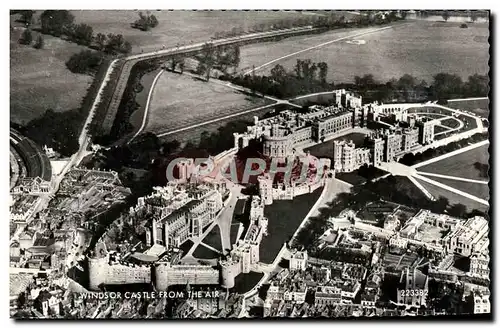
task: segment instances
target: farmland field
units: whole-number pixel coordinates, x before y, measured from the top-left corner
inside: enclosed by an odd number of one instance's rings
[[[448,199],[451,205],[460,203],[466,206],[469,212],[474,209],[477,209],[481,211],[487,211],[489,207],[485,205],[470,199],[454,193],[450,191],[443,189],[428,183],[417,178],[417,181],[428,191],[436,198],[442,196]]]
[[[439,72],[455,73],[464,78],[477,73],[488,74],[489,45],[487,40],[489,33],[488,24],[480,23],[470,24],[468,29],[459,28],[459,23],[450,22],[445,23],[422,21],[406,21],[408,22],[395,24],[393,28],[383,30],[355,38],[366,41],[366,44],[348,44],[345,40],[329,44],[276,62],[263,68],[259,73],[268,74],[274,65],[281,64],[288,70],[292,70],[297,59],[310,59],[314,62],[325,61],[329,66],[328,80],[336,82],[352,82],[355,75],[373,74],[375,79],[385,81],[394,78],[398,78],[407,73],[432,83],[432,76]],[[312,36],[303,36],[286,39],[279,42],[254,44],[242,47],[241,67],[251,68],[253,64],[257,67],[280,57],[345,36],[357,34],[372,29],[354,29],[350,30],[339,30]]]
[[[152,95],[148,116],[148,121],[145,130],[156,133],[168,131],[199,123],[222,116],[229,115],[247,109],[258,107],[268,103],[260,98],[253,98],[237,91],[216,83],[201,81],[189,76],[165,72],[158,80]]]
[[[151,11],[157,18],[159,22],[158,26],[148,31],[142,31],[138,29],[132,28],[131,24],[139,18],[139,10],[107,10],[103,11],[81,10],[73,10],[72,13],[75,17],[75,23],[86,23],[93,27],[94,33],[107,33],[121,34],[132,44],[133,52],[146,52],[158,50],[163,46],[168,47],[174,47],[178,44],[185,44],[196,43],[208,40],[218,32],[230,32],[233,27],[240,27],[247,31],[254,26],[263,23],[273,23],[284,19],[305,17],[301,13],[293,11],[284,12],[266,11],[248,11],[244,12],[238,11],[170,11],[166,10],[160,11]]]
[[[447,105],[451,108],[462,110],[470,111],[484,118],[488,118],[489,114],[489,99],[485,98],[483,99],[479,99],[463,100],[457,101],[449,100]]]
[[[18,42],[24,29],[16,27],[10,33],[10,113],[11,121],[20,124],[25,124],[31,120],[40,117],[46,110],[51,109],[58,112],[79,108],[81,101],[85,95],[89,86],[92,81],[92,77],[85,75],[72,73],[66,68],[65,63],[72,55],[85,48],[76,44],[67,42],[55,37],[44,35],[44,49],[36,49],[31,46],[18,44]],[[33,31],[34,39],[39,35]]]
[[[465,178],[481,180],[480,172],[474,168],[474,163],[477,162],[484,164],[488,164],[489,157],[488,148],[489,145],[485,145],[451,157],[418,168],[418,171],[447,175],[450,175]]]

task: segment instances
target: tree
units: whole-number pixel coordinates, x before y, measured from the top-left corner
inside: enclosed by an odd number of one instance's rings
[[[235,73],[240,63],[241,57],[240,53],[240,49],[239,45],[235,44],[233,47],[233,52],[232,65],[234,69],[234,71]]]
[[[149,25],[153,28],[155,28],[159,23],[155,15],[154,16],[153,14],[149,16]]]
[[[27,45],[31,44],[31,43],[33,39],[32,33],[30,29],[28,28],[27,28],[23,31],[20,41],[19,39],[19,43]]]
[[[489,90],[489,79],[488,75],[483,75],[475,74],[468,77],[468,81],[464,84],[463,88],[463,92],[465,96],[470,97],[484,97],[488,96]]]
[[[41,27],[42,33],[51,34],[58,36],[64,34],[65,30],[68,26],[72,25],[74,20],[74,16],[70,12],[66,10],[46,10],[40,15]]]
[[[270,72],[271,74],[272,79],[276,81],[281,84],[285,79],[287,75],[287,73],[285,69],[282,65],[278,64],[272,68]]]
[[[185,59],[183,58],[182,57],[179,63],[180,74],[184,74],[183,73],[185,65]]]
[[[90,45],[93,39],[93,29],[91,26],[82,23],[75,26],[72,38],[76,43],[86,45]]]
[[[445,22],[449,20],[448,19],[450,18],[450,13],[447,11],[443,11],[442,15],[442,19],[443,18]]]
[[[98,33],[96,36],[96,42],[100,51],[103,51],[105,49],[106,45],[106,35],[102,34],[103,33]]]
[[[319,79],[321,83],[326,84],[326,80],[328,72],[328,67],[327,63],[323,62],[319,62],[321,63],[318,63],[319,73]]]
[[[22,10],[20,19],[27,27],[31,25],[33,21],[33,14],[36,12],[33,10]]]
[[[471,10],[470,13],[470,18],[472,22],[476,22],[478,17],[477,12],[475,10]]]
[[[34,46],[34,48],[39,49],[43,49],[44,45],[44,40],[42,35],[40,33],[37,38],[36,42]]]
[[[158,25],[158,21],[155,15],[149,14],[149,11],[145,14],[141,12],[139,12],[139,19],[135,21],[132,25],[134,26],[132,27],[138,28],[144,31],[148,31],[148,30],[157,26]]]
[[[467,207],[464,205],[460,203],[458,203],[453,205],[448,209],[448,211],[451,216],[458,217],[465,217],[465,216],[467,213]]]
[[[105,48],[105,52],[112,54],[123,53],[127,54],[128,53],[132,50],[132,46],[129,42],[124,40],[123,35],[120,34],[116,35],[111,33],[106,37],[108,37],[108,41]]]
[[[96,73],[103,59],[101,54],[97,52],[89,51],[91,50],[82,50],[82,51],[71,56],[67,62],[66,61],[66,66],[71,72],[81,74],[92,74]]]
[[[209,81],[211,69],[212,69],[215,62],[215,50],[213,44],[209,42],[206,42],[202,47],[201,53],[200,64],[202,64],[203,69],[206,76],[206,80]]]
[[[440,101],[453,98],[460,97],[462,92],[462,81],[461,77],[455,74],[443,73],[439,73],[434,76],[434,80],[431,90],[433,94],[434,99]]]

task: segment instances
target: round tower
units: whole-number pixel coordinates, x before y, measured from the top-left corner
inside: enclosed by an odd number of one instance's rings
[[[95,291],[99,290],[101,285],[106,283],[107,278],[108,270],[109,255],[107,254],[103,256],[96,256],[88,257],[89,286],[89,290]]]
[[[170,264],[168,263],[160,263],[154,267],[154,276],[155,286],[157,290],[162,291],[166,291],[169,285],[168,284],[168,272],[170,268]]]
[[[221,284],[223,288],[225,288],[229,289],[234,287],[235,283],[235,279],[233,267],[235,266],[231,263],[225,262],[221,264]]]

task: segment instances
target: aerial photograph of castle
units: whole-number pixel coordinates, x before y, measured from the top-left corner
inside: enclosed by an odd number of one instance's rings
[[[10,317],[16,320],[72,319],[308,319],[443,318],[492,319],[490,197],[490,15],[488,10],[10,10],[10,265],[9,269]]]

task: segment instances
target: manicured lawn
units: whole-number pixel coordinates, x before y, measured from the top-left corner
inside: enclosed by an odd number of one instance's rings
[[[488,206],[484,205],[480,203],[465,197],[456,194],[428,183],[419,179],[416,180],[436,198],[442,196],[448,199],[451,205],[459,203],[465,205],[469,211],[476,209],[487,212]]]
[[[263,237],[260,246],[260,261],[266,263],[272,263],[274,259],[285,242],[288,242],[295,232],[298,227],[317,200],[322,192],[322,187],[311,193],[296,197],[292,200],[282,200],[274,201],[272,205],[265,206],[264,210],[264,214],[268,219],[268,236]]]
[[[447,179],[430,176],[425,176],[428,178],[440,183],[447,185],[451,187],[468,193],[486,200],[488,200],[490,194],[488,185],[484,184],[473,183],[462,181]],[[485,180],[484,178],[479,180]]]
[[[489,45],[487,39],[489,32],[488,25],[484,23],[469,24],[467,29],[460,28],[457,22],[440,23],[424,21],[408,21],[404,23],[395,24],[393,28],[362,36],[355,39],[364,40],[365,44],[349,44],[345,40],[329,44],[319,48],[280,60],[261,70],[260,73],[268,74],[274,65],[281,64],[288,70],[293,70],[297,59],[310,59],[314,62],[325,61],[329,66],[328,80],[336,82],[352,82],[355,75],[373,74],[375,79],[385,81],[408,74],[431,83],[434,75],[440,72],[456,73],[465,78],[476,73],[483,74],[488,73]],[[246,68],[256,67],[283,56],[348,35],[353,35],[377,27],[360,29],[339,30],[312,36],[303,36],[286,39],[278,42],[254,44],[243,47],[241,67]]]
[[[94,33],[107,33],[121,34],[132,44],[134,52],[159,50],[162,46],[169,47],[174,47],[178,44],[185,44],[196,43],[208,40],[218,32],[228,32],[235,27],[240,27],[247,31],[253,26],[263,23],[273,23],[287,18],[304,17],[301,13],[291,11],[287,12],[261,11],[187,11],[152,10],[151,14],[155,15],[159,22],[158,26],[148,31],[143,31],[131,27],[131,24],[139,18],[139,11],[133,10],[73,10],[72,13],[75,17],[75,23],[86,23],[93,27]]]
[[[145,130],[156,133],[168,131],[199,123],[219,117],[236,113],[244,110],[261,106],[266,102],[260,98],[253,98],[220,84],[213,82],[204,82],[189,76],[166,72],[158,79],[152,96],[148,116],[148,122]],[[197,129],[200,134],[203,130]]]
[[[463,100],[457,101],[449,100],[447,105],[451,108],[462,110],[470,111],[484,118],[488,118],[489,114],[489,99],[475,99],[471,100]]]
[[[474,163],[477,162],[487,164],[489,159],[488,146],[490,145],[485,145],[462,153],[430,164],[416,169],[419,171],[460,177],[474,179],[482,179],[478,170],[474,168]]]
[[[222,251],[222,246],[221,241],[220,230],[218,226],[216,225],[203,240],[203,244],[204,243],[210,246],[211,246],[220,251]]]
[[[71,73],[65,66],[65,62],[74,54],[86,48],[75,44],[67,42],[55,37],[44,35],[44,49],[36,49],[31,46],[18,44],[18,40],[22,37],[23,28],[15,27],[10,33],[10,113],[11,121],[20,124],[24,124],[42,115],[46,110],[51,109],[58,112],[79,108],[81,101],[85,95],[92,80],[92,76]],[[38,33],[33,31],[33,39],[37,39]]]
[[[239,275],[235,278],[235,285],[230,291],[232,292],[236,292],[242,294],[247,292],[250,290],[259,282],[263,275],[263,273],[255,272],[252,271],[248,273],[243,273]]]
[[[220,254],[219,254],[208,248],[200,244],[193,253],[193,255],[195,258],[202,259],[216,259],[220,257]]]

